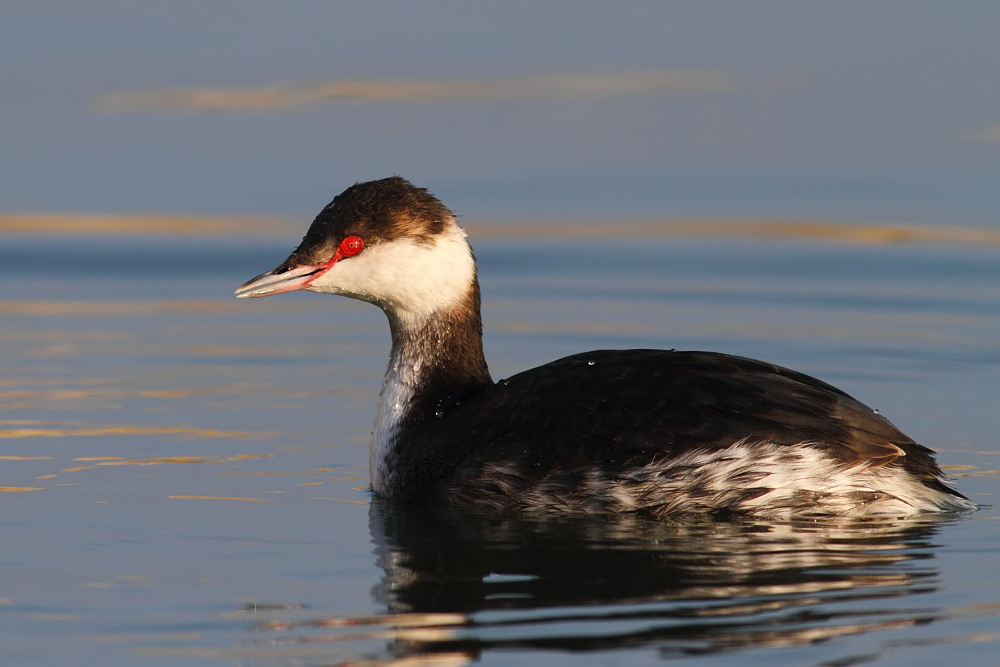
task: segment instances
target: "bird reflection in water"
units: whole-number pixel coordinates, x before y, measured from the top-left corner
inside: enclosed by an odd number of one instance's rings
[[[917,517],[830,518],[777,522],[755,519],[651,521],[633,516],[584,516],[498,517],[450,509],[394,505],[374,499],[369,516],[377,563],[384,573],[372,596],[387,612],[382,616],[355,618],[317,618],[318,609],[292,620],[260,623],[276,643],[309,643],[312,649],[332,641],[331,654],[376,663],[462,664],[497,650],[584,652],[654,650],[662,657],[692,656],[759,647],[795,646],[840,636],[904,627],[933,620],[939,611],[891,600],[931,592],[935,587],[932,538],[944,520],[940,515]],[[372,650],[372,639],[385,649]]]

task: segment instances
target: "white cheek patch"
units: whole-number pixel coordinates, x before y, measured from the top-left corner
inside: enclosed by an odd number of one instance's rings
[[[440,310],[458,304],[467,294],[475,272],[474,261],[463,230],[456,225],[451,225],[428,245],[406,238],[367,246],[359,255],[342,259],[309,285],[310,291],[348,296],[373,303],[403,319],[422,320]]]

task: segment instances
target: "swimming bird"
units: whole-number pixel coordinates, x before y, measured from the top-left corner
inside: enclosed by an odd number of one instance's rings
[[[320,211],[297,248],[280,265],[249,280],[236,291],[237,297],[262,297],[298,290],[346,296],[377,305],[387,316],[391,333],[391,352],[378,402],[370,452],[371,490],[395,501],[444,503],[501,512],[632,512],[655,517],[694,513],[780,516],[896,514],[972,510],[976,506],[949,485],[929,449],[913,441],[877,412],[823,381],[770,363],[713,352],[641,349],[592,351],[569,356],[494,383],[483,352],[479,285],[473,252],[454,214],[433,195],[398,176],[351,186]]]

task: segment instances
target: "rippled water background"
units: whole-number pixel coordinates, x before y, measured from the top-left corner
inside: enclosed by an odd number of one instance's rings
[[[492,6],[457,3],[36,3],[0,7],[0,492],[0,664],[200,665],[461,664],[647,664],[682,658],[710,665],[996,665],[1000,654],[1000,522],[993,498],[1000,485],[1000,223],[1000,89],[995,85],[1000,9],[993,3],[835,3],[508,3]],[[605,346],[711,349],[768,359],[840,385],[934,449],[963,492],[985,507],[972,516],[869,521],[675,523],[580,517],[543,521],[383,508],[367,494],[367,441],[389,342],[384,316],[369,306],[305,293],[237,303],[233,288],[285,258],[317,210],[348,184],[397,172],[430,189],[461,214],[480,261],[488,358],[497,378],[566,354]]]

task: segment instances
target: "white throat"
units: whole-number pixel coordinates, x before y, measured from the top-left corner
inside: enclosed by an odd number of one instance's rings
[[[420,381],[420,369],[417,362],[394,355],[390,360],[379,396],[371,444],[369,452],[369,465],[372,487],[377,493],[386,494],[391,486],[394,469],[392,458],[403,426],[403,421],[411,406]]]

